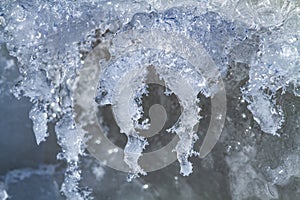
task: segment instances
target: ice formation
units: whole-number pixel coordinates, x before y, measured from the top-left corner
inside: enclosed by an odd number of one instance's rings
[[[278,130],[283,126],[285,117],[277,96],[285,92],[287,87],[293,87],[294,95],[300,96],[299,43],[300,31],[299,6],[296,1],[263,1],[259,3],[252,1],[208,1],[88,1],[15,1],[5,0],[0,2],[0,41],[6,44],[11,55],[17,58],[20,72],[22,78],[13,90],[17,98],[28,97],[33,104],[29,114],[32,121],[37,144],[45,141],[48,135],[47,123],[56,123],[55,129],[59,144],[63,150],[57,157],[67,161],[68,165],[65,175],[65,180],[61,189],[68,199],[81,199],[88,198],[88,192],[79,188],[80,174],[79,162],[85,148],[85,131],[74,122],[74,93],[76,89],[76,79],[88,53],[100,45],[107,44],[101,65],[106,66],[101,73],[96,101],[101,105],[112,105],[116,120],[121,130],[128,138],[124,158],[134,176],[145,173],[137,162],[148,142],[135,131],[143,112],[141,107],[136,99],[142,100],[141,96],[146,93],[145,79],[147,75],[147,66],[154,66],[157,73],[171,91],[178,96],[185,110],[179,120],[170,130],[178,135],[180,140],[176,148],[178,160],[181,166],[181,173],[186,176],[192,172],[192,165],[187,158],[198,153],[192,149],[197,137],[193,130],[200,117],[197,104],[199,91],[208,98],[218,92],[219,80],[215,72],[204,75],[202,70],[194,67],[199,62],[206,64],[215,63],[222,77],[226,77],[229,62],[239,62],[249,66],[249,79],[241,88],[242,94],[255,120],[260,126],[262,131],[279,136]],[[206,53],[212,60],[207,61]],[[194,46],[193,50],[184,47]]]
[[[1,200],[5,200],[8,199],[9,196],[8,195],[5,189],[5,185],[4,184],[0,182],[0,198]]]

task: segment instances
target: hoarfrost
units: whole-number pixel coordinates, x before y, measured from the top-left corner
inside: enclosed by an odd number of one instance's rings
[[[102,75],[96,99],[100,105],[112,104],[116,119],[122,133],[125,133],[128,137],[128,141],[125,150],[125,158],[126,162],[133,171],[133,174],[144,173],[136,163],[147,143],[144,138],[135,133],[134,129],[142,115],[141,110],[135,99],[140,98],[143,92],[136,95],[135,91],[141,91],[140,87],[145,80],[147,73],[147,66],[155,66],[156,71],[161,78],[165,81],[169,89],[177,95],[180,100],[184,110],[179,120],[171,130],[179,135],[181,139],[176,149],[181,167],[182,174],[186,175],[192,172],[191,162],[190,164],[187,159],[192,155],[193,142],[197,139],[193,132],[193,127],[198,121],[198,113],[199,109],[196,104],[197,100],[197,94],[204,89],[204,80],[199,74],[195,73],[192,75],[188,73],[186,69],[192,68],[188,64],[172,55],[162,52],[150,50],[140,52],[132,53],[130,57],[123,57],[115,62],[112,66],[109,65]],[[184,82],[190,81],[192,87],[187,89],[188,84]],[[173,74],[180,74],[175,81]],[[165,58],[158,62],[154,58]]]
[[[84,132],[80,129],[76,129],[74,119],[73,121],[72,116],[65,115],[55,126],[55,130],[57,134],[58,142],[62,148],[62,152],[58,156],[59,159],[65,159],[68,164],[65,174],[65,181],[62,185],[61,190],[68,199],[74,199],[78,200],[83,199],[87,199],[89,195],[89,191],[79,189],[78,184],[81,178],[81,171],[79,168],[79,156],[83,154],[84,148]]]
[[[263,131],[276,135],[277,130],[281,128],[284,121],[284,115],[280,105],[276,101],[276,96],[285,93],[287,87],[291,85],[295,88],[299,88],[299,79],[300,75],[299,66],[299,61],[300,57],[297,49],[300,43],[296,42],[300,38],[299,31],[295,29],[294,25],[290,26],[290,21],[294,22],[299,16],[295,15],[288,19],[286,24],[280,26],[276,32],[272,32],[271,30],[262,30],[259,49],[256,60],[252,62],[249,74],[249,80],[246,86],[242,90],[245,100],[250,103],[248,107],[255,117],[254,119],[259,123]],[[261,105],[265,105],[262,107],[269,108],[262,111],[257,107]],[[297,96],[296,89],[293,93]]]
[[[139,158],[148,143],[146,139],[138,134],[135,130],[143,113],[140,102],[146,91],[145,81],[148,66],[154,66],[160,78],[164,80],[171,91],[179,97],[181,105],[185,108],[179,120],[170,130],[178,135],[180,140],[176,147],[177,157],[181,167],[181,173],[186,176],[192,172],[192,165],[188,160],[190,156],[197,154],[192,150],[197,137],[192,128],[200,119],[197,96],[200,91],[207,97],[213,96],[218,91],[210,81],[216,74],[212,73],[209,77],[204,77],[178,56],[167,51],[171,44],[167,44],[145,33],[165,34],[168,36],[179,35],[196,40],[195,46],[199,43],[201,55],[207,52],[217,66],[223,77],[227,75],[229,62],[240,62],[250,66],[249,79],[241,89],[243,96],[254,118],[264,132],[279,136],[278,131],[284,124],[285,117],[277,97],[289,87],[293,87],[294,95],[300,96],[299,43],[299,6],[297,1],[238,1],[240,2],[214,0],[206,3],[197,1],[128,1],[111,2],[105,1],[62,1],[58,2],[44,1],[13,1],[5,0],[0,2],[0,41],[6,43],[11,55],[17,58],[22,78],[14,89],[14,93],[18,98],[25,96],[34,104],[30,112],[37,144],[45,141],[48,135],[47,123],[56,123],[55,129],[62,151],[57,157],[67,161],[68,165],[62,190],[68,199],[83,199],[88,197],[88,193],[78,187],[81,172],[79,168],[80,156],[84,153],[85,132],[75,125],[74,116],[73,94],[78,73],[82,65],[82,57],[100,43],[107,43],[108,52],[116,61],[105,69],[102,75],[96,100],[101,105],[113,105],[114,112],[122,133],[128,136],[124,159],[132,171],[131,178],[145,173],[138,163]],[[164,48],[166,51],[156,51],[151,48],[145,48],[141,51],[133,51],[140,41],[130,44],[130,38],[122,38],[115,36],[127,31],[130,33],[134,31],[149,40],[144,44],[149,47]],[[233,169],[233,173],[245,170],[250,172],[248,178],[257,178],[260,184],[266,184],[251,168],[238,167],[240,169]],[[183,47],[185,41],[180,45],[175,39],[173,46],[181,46],[187,57],[196,62],[199,58]],[[180,78],[181,86],[172,80]],[[270,194],[258,194],[268,199]],[[245,198],[251,194],[240,194]],[[192,85],[187,91],[186,85]],[[286,165],[291,165],[287,159]],[[208,64],[207,60],[200,61]],[[116,57],[122,53],[123,57]],[[278,179],[278,183],[285,182]],[[159,29],[163,32],[154,32]],[[130,57],[125,55],[130,52]],[[240,184],[236,179],[236,185]]]

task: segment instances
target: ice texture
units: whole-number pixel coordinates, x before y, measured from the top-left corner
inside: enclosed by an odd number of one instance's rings
[[[41,110],[39,109],[37,104],[34,104],[34,105],[30,112],[29,116],[33,123],[33,128],[35,135],[37,144],[39,145],[42,141],[45,141],[47,136],[48,136],[47,127],[47,111],[45,110]]]
[[[59,188],[56,181],[58,181],[54,177],[57,172],[58,165],[41,165],[36,168],[23,168],[10,171],[2,177],[3,183],[0,182],[0,199],[43,199],[47,200],[54,199],[62,199],[59,193]]]
[[[59,143],[62,149],[62,152],[58,154],[58,159],[65,159],[68,164],[65,174],[65,183],[62,184],[61,190],[68,199],[74,199],[78,200],[83,199],[87,199],[89,195],[89,191],[79,189],[78,184],[81,178],[81,171],[79,168],[79,156],[83,154],[84,148],[84,136],[85,132],[78,128],[76,129],[74,121],[70,115],[66,115],[56,124],[55,129]]]
[[[131,57],[121,57],[111,65],[107,66],[101,77],[96,101],[101,105],[113,105],[113,110],[122,133],[125,133],[128,137],[128,141],[125,150],[125,158],[126,162],[134,172],[131,173],[144,173],[137,164],[138,159],[147,143],[144,138],[135,133],[135,127],[142,115],[141,110],[135,99],[140,97],[146,92],[138,87],[143,86],[147,73],[147,66],[155,66],[156,71],[161,78],[165,81],[168,88],[178,96],[185,110],[178,122],[171,128],[172,132],[176,132],[179,136],[181,140],[176,149],[181,167],[181,172],[185,175],[189,174],[192,170],[191,163],[188,162],[188,157],[192,155],[192,148],[196,137],[193,132],[193,127],[198,121],[198,113],[199,109],[196,105],[198,93],[203,90],[205,85],[204,80],[200,74],[198,74],[196,69],[192,69],[193,67],[183,60],[179,59],[173,55],[151,49],[131,53]],[[187,90],[187,84],[183,83],[188,80],[191,84],[191,88]],[[176,82],[171,74],[180,74]],[[155,40],[151,40],[154,47],[156,45]],[[194,71],[190,75],[188,71]],[[137,94],[136,91],[144,91]],[[182,83],[181,87],[178,83]],[[189,118],[189,114],[193,116]]]
[[[5,187],[4,183],[0,182],[0,200],[7,200],[9,197],[5,189]]]
[[[253,158],[255,154],[255,149],[250,146],[246,147],[244,152],[240,152],[236,155],[227,157],[227,161],[230,167],[230,171],[229,175],[232,195],[234,200],[252,198],[259,197],[263,199],[278,199],[279,195],[278,194],[277,188],[266,180],[263,175],[256,171],[254,167],[250,163],[251,158]]]
[[[122,86],[122,90],[129,98],[134,99],[134,91],[138,91],[138,85],[142,85],[143,81],[138,84],[137,80],[130,78],[145,72],[140,71],[132,72],[126,78],[126,73],[130,72],[134,66],[140,66],[142,69],[148,66],[154,66],[159,76],[165,81],[171,92],[178,96],[184,108],[182,115],[178,122],[170,130],[179,136],[180,140],[176,148],[178,159],[181,165],[181,174],[186,175],[192,172],[192,166],[188,159],[190,156],[198,154],[193,149],[193,144],[197,140],[197,136],[193,132],[193,128],[199,120],[198,112],[201,110],[196,106],[197,96],[200,92],[209,97],[218,91],[214,89],[212,82],[220,82],[216,80],[217,74],[210,68],[211,74],[206,74],[207,77],[201,78],[199,74],[204,73],[203,69],[194,69],[183,62],[175,55],[179,55],[184,57],[194,64],[202,63],[203,66],[211,66],[211,61],[204,55],[209,55],[216,64],[219,70],[223,75],[226,74],[226,65],[230,59],[228,53],[234,48],[231,44],[237,36],[242,41],[247,39],[248,30],[237,23],[231,23],[221,19],[219,15],[211,12],[193,11],[183,8],[173,8],[161,13],[157,12],[135,14],[132,19],[128,24],[124,25],[124,29],[112,41],[112,45],[109,50],[111,57],[116,58],[111,66],[109,63],[102,74],[96,100],[100,105],[113,105],[117,103],[114,96],[118,95],[119,89],[115,89],[117,84]],[[125,103],[118,107],[123,109],[115,114],[117,121],[124,123],[119,125],[122,133],[132,133],[134,123],[130,121],[133,117],[137,121],[141,115],[134,112],[139,110],[137,104],[132,100],[128,100],[134,102],[127,105]],[[135,159],[131,157],[131,162],[137,163],[137,160],[146,144],[141,142],[134,145],[141,147],[138,149],[131,147],[136,153]],[[249,49],[248,54],[249,58],[244,60],[250,61],[255,51],[255,47]],[[175,51],[175,54],[168,55],[165,51],[156,53],[154,49],[163,49],[167,52]],[[143,173],[136,164],[132,165],[128,161],[134,171]],[[135,51],[140,47],[144,48],[141,53]],[[131,144],[135,141],[130,138],[127,144]],[[185,45],[190,44],[189,49],[178,44]],[[180,86],[172,80],[176,80],[183,85]],[[116,82],[123,79],[129,82]],[[190,38],[191,41],[183,39],[185,37]],[[123,87],[123,85],[128,85],[130,88]],[[164,36],[166,33],[173,36]],[[187,89],[188,84],[192,89]],[[197,45],[198,42],[204,46]],[[136,78],[142,81],[143,78]],[[139,141],[144,140],[140,137]],[[125,114],[128,109],[129,113]]]
[[[4,33],[8,34],[6,42],[11,55],[17,57],[20,68],[20,72],[23,78],[17,85],[15,89],[15,95],[20,97],[25,96],[35,103],[29,117],[33,120],[35,136],[38,144],[47,137],[47,122],[59,119],[64,116],[62,120],[67,123],[64,119],[67,115],[69,118],[72,114],[68,114],[72,108],[71,88],[73,80],[76,75],[75,71],[80,65],[80,59],[79,52],[74,44],[80,40],[84,34],[88,31],[90,24],[93,24],[92,20],[87,24],[83,19],[90,21],[78,10],[86,7],[85,2],[78,4],[66,1],[61,2],[35,1],[21,1],[17,2],[1,1],[1,12],[5,11],[5,21],[9,22],[4,28]],[[75,145],[81,146],[81,135],[76,131],[72,131],[71,124],[69,128],[61,128],[58,121],[57,130],[57,135],[63,148],[63,152],[60,157],[64,158],[69,162],[74,162],[69,165],[71,173],[66,173],[66,184],[62,185],[66,196],[70,195],[70,191],[76,190],[76,182],[81,177],[73,170],[77,168],[78,156],[79,150],[74,149],[73,143],[68,143],[66,139],[75,138]],[[70,199],[82,195],[74,191],[73,196],[67,197]],[[101,15],[101,11],[94,14],[94,18],[98,18],[97,15]],[[92,4],[87,6],[96,9]],[[63,132],[59,131],[63,129]]]
[[[16,72],[18,71],[14,58],[8,54],[7,49],[5,44],[1,44],[0,49],[1,49],[0,58],[0,67],[1,65],[0,72],[0,97],[8,96],[9,94],[10,89],[12,88],[15,83],[18,76]]]
[[[167,51],[156,51],[150,48],[125,55],[131,50],[127,46],[128,38],[117,38],[114,36],[126,32],[135,31],[141,35],[157,30],[169,35],[182,35],[199,43],[211,58],[224,78],[228,72],[228,66],[233,62],[239,62],[249,66],[248,78],[241,86],[242,98],[248,103],[247,107],[262,130],[273,135],[280,135],[279,130],[284,126],[286,115],[277,98],[292,87],[294,97],[300,95],[299,44],[300,30],[299,5],[298,1],[221,1],[217,0],[207,1],[90,1],[28,1],[22,0],[18,1],[2,0],[0,4],[0,42],[6,44],[11,56],[17,58],[21,79],[12,90],[17,98],[28,97],[33,104],[29,115],[32,120],[37,144],[45,141],[48,135],[48,123],[55,123],[55,131],[62,151],[57,157],[67,161],[67,168],[64,182],[61,189],[68,199],[81,199],[88,198],[88,192],[79,188],[78,183],[81,179],[79,164],[85,148],[85,131],[75,125],[73,96],[77,76],[85,55],[99,44],[106,42],[111,56],[123,54],[112,66],[108,65],[103,74],[106,79],[101,82],[97,101],[102,105],[112,104],[122,132],[128,136],[128,142],[125,148],[125,161],[130,167],[134,176],[145,173],[138,164],[138,160],[147,144],[146,139],[135,133],[135,127],[142,114],[141,106],[135,100],[143,95],[146,91],[144,83],[147,73],[145,66],[153,65],[170,90],[178,96],[185,108],[180,119],[170,130],[181,137],[176,149],[182,175],[188,175],[192,170],[192,165],[188,159],[195,154],[193,147],[197,137],[191,128],[199,121],[197,102],[197,96],[200,91],[208,98],[218,90],[211,85],[206,85],[215,74],[208,77],[202,77],[194,71],[191,66],[175,54]],[[266,194],[258,189],[267,182],[250,166],[245,167],[244,163],[248,163],[246,156],[241,153],[237,162],[228,158],[228,164],[237,163],[230,169],[234,199],[247,198],[254,194],[264,199],[277,198],[277,192],[271,188],[273,194]],[[299,176],[298,171],[293,167],[300,159],[292,153],[281,165],[289,170],[286,177]],[[244,171],[248,171],[244,179],[254,179],[258,181],[252,188],[252,194],[242,192],[249,184],[239,182],[236,174]],[[178,73],[191,87],[191,91],[173,82]],[[274,176],[273,183],[282,184],[287,182],[285,177]],[[283,169],[279,168],[269,170],[271,177]],[[0,188],[0,198],[7,198],[7,193]],[[158,40],[152,44],[159,48],[160,41]],[[194,57],[192,53],[187,50],[187,56]],[[154,42],[149,38],[148,44]],[[173,47],[178,45],[175,40]],[[144,35],[145,39],[150,35]]]
[[[246,101],[250,103],[248,107],[255,117],[254,119],[259,123],[263,131],[270,133],[275,135],[277,130],[281,128],[281,126],[284,121],[284,115],[280,105],[277,104],[276,99],[276,95],[280,95],[280,93],[285,93],[286,88],[290,85],[295,88],[299,88],[299,83],[298,83],[300,75],[299,68],[299,53],[297,49],[299,45],[297,41],[299,37],[299,32],[296,31],[295,27],[287,25],[292,22],[288,22],[279,28],[279,30],[273,33],[269,30],[263,31],[260,34],[261,39],[259,51],[257,53],[257,58],[251,65],[249,73],[249,80],[245,90],[243,90],[244,98]],[[259,107],[262,105],[267,108],[269,108],[262,111]],[[287,21],[294,21],[296,16],[293,17]]]

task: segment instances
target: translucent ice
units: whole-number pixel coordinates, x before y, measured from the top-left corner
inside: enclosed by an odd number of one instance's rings
[[[5,189],[5,187],[4,183],[0,182],[0,200],[7,200],[9,197]]]
[[[77,185],[82,176],[79,168],[80,156],[84,153],[85,132],[75,125],[74,112],[74,93],[79,70],[84,62],[90,61],[84,57],[100,44],[106,44],[105,51],[98,52],[105,60],[97,65],[107,65],[100,78],[99,89],[96,101],[101,105],[112,105],[119,126],[128,138],[124,159],[131,169],[134,176],[145,173],[139,165],[138,160],[147,146],[147,140],[139,135],[135,130],[143,113],[141,105],[142,95],[146,93],[145,80],[148,66],[154,66],[159,77],[165,81],[168,89],[179,97],[181,104],[185,109],[178,121],[170,130],[178,135],[180,140],[175,150],[181,167],[181,173],[186,176],[193,171],[188,157],[197,154],[192,150],[197,137],[193,130],[194,125],[199,121],[199,109],[197,105],[197,96],[199,92],[210,98],[218,91],[216,73],[212,72],[206,76],[192,67],[196,63],[203,63],[209,69],[210,64],[215,63],[223,78],[228,75],[228,68],[231,63],[238,62],[249,68],[248,78],[242,83],[241,92],[254,119],[264,132],[279,135],[278,130],[283,127],[285,120],[284,112],[277,98],[292,86],[295,97],[300,95],[299,45],[300,35],[299,3],[295,1],[230,1],[213,0],[209,1],[158,1],[154,0],[148,1],[36,1],[18,1],[2,0],[0,4],[0,43],[5,42],[11,55],[17,58],[21,79],[13,90],[18,99],[23,96],[29,98],[33,105],[29,115],[32,120],[37,144],[45,141],[48,135],[48,123],[54,123],[57,139],[63,151],[57,157],[67,161],[67,169],[62,190],[68,199],[78,199],[87,198],[88,194]],[[250,167],[236,164],[231,170],[233,186],[247,184],[239,182],[234,175],[244,171],[250,172],[243,177],[257,180],[257,184],[250,188],[265,199],[277,197],[277,192],[272,195],[261,192],[257,186],[265,185],[265,180]],[[232,192],[247,198],[251,193],[245,194],[238,187]],[[86,92],[82,91],[81,103],[91,103],[91,99],[85,100]],[[288,159],[285,166],[290,169],[292,165]],[[278,175],[278,185],[285,181]],[[189,44],[195,48],[187,48],[188,41],[194,41]],[[0,189],[0,197],[7,194]],[[85,121],[90,120],[89,116],[83,116]],[[278,168],[272,171],[276,173],[282,170]],[[240,161],[244,155],[238,155]],[[195,55],[196,50],[201,53]],[[91,77],[93,72],[88,73]],[[289,176],[294,174],[289,172]]]
[[[37,169],[29,168],[25,168],[14,170],[12,170],[3,177],[4,181],[3,185],[0,181],[0,200],[11,199],[40,199],[41,197],[46,200],[57,199],[62,199],[59,192],[59,188],[56,181],[54,177],[55,173],[57,173],[57,166],[51,165],[40,165]]]
[[[33,128],[35,135],[37,144],[39,145],[42,141],[45,141],[47,136],[48,136],[47,127],[47,114],[46,110],[41,110],[39,109],[37,104],[34,104],[34,106],[31,110],[29,116],[33,123]]]
[[[231,158],[227,158],[227,161],[230,166],[230,171],[229,175],[232,195],[234,200],[245,199],[259,197],[263,199],[277,199],[279,196],[276,187],[266,181],[264,177],[255,170],[251,165],[249,161],[252,157],[241,152],[238,154]]]
[[[107,67],[102,75],[96,99],[99,105],[112,104],[115,115],[122,132],[128,136],[128,141],[125,150],[125,158],[126,162],[135,173],[145,174],[137,164],[138,159],[144,149],[147,142],[135,132],[135,126],[142,115],[141,111],[135,99],[144,94],[140,92],[136,98],[136,93],[139,89],[147,75],[147,66],[154,66],[160,77],[165,81],[167,85],[179,98],[185,110],[180,119],[171,130],[179,135],[181,139],[177,147],[178,158],[181,165],[181,172],[186,175],[192,171],[191,163],[188,162],[188,157],[192,155],[192,150],[193,144],[196,139],[193,135],[193,127],[198,121],[198,112],[199,108],[195,105],[197,101],[197,94],[204,89],[205,84],[203,78],[198,73],[189,74],[187,68],[194,68],[190,66],[186,62],[175,57],[175,55],[169,54],[163,51],[161,52],[149,49],[145,51],[132,53],[130,57],[123,57]],[[185,80],[191,81],[191,89],[186,90],[188,84],[184,84]],[[171,74],[178,74],[177,81],[174,81],[174,76]],[[155,40],[151,40],[153,43],[155,46]],[[179,78],[181,75],[184,79]]]
[[[58,122],[55,127],[55,130],[57,134],[58,142],[62,148],[62,152],[58,156],[59,159],[65,159],[68,163],[68,165],[65,174],[65,181],[62,185],[61,189],[65,196],[69,199],[74,199],[78,200],[88,198],[89,192],[82,190],[81,192],[78,184],[81,178],[80,177],[81,171],[79,168],[79,156],[83,154],[84,146],[84,132],[79,129],[76,129],[75,124],[71,116],[65,115],[65,117]]]

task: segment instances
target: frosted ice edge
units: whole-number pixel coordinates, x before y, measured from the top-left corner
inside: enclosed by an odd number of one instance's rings
[[[28,72],[26,68],[20,69],[24,72],[24,76],[28,78],[25,82],[28,81],[29,84],[23,90],[29,96],[35,99],[43,99],[42,104],[49,105],[47,101],[52,101],[56,103],[57,95],[54,95],[50,97],[44,96],[45,93],[50,94],[53,90],[55,93],[60,92],[58,88],[60,81],[60,75],[69,77],[74,71],[68,72],[64,70],[60,70],[60,62],[55,63],[51,61],[56,55],[54,54],[50,54],[44,53],[45,57],[41,60],[39,59],[44,56],[32,54],[32,58],[29,54],[22,54],[22,52],[26,52],[27,48],[34,52],[34,51],[41,52],[45,50],[51,51],[58,47],[61,49],[61,53],[66,49],[70,48],[71,53],[77,52],[77,48],[71,49],[72,42],[68,43],[67,47],[61,47],[60,44],[63,43],[63,39],[59,39],[60,42],[56,42],[57,46],[52,49],[51,44],[58,39],[58,35],[65,35],[61,27],[63,27],[68,24],[68,21],[62,24],[54,26],[52,26],[60,31],[57,32],[53,30],[54,35],[46,32],[49,31],[46,27],[40,27],[40,30],[35,29],[35,25],[31,24],[30,21],[34,21],[33,18],[35,14],[38,15],[38,13],[34,13],[30,14],[21,7],[19,6],[10,18],[6,17],[6,22],[11,25],[15,24],[16,26],[11,26],[5,30],[12,34],[8,45],[11,51],[12,55],[18,57],[19,61],[26,65],[36,68],[36,64],[40,62],[47,63],[50,67],[53,63],[54,67],[46,68],[48,78],[53,81],[56,86],[47,90],[48,86],[46,84],[43,90],[37,90],[32,93],[28,88],[35,85],[29,83],[35,83],[46,82],[44,81],[39,81],[28,74],[36,74],[38,70],[33,70],[32,72]],[[258,65],[251,65],[251,76],[253,80],[249,81],[250,86],[263,84],[266,88],[271,89],[273,93],[277,92],[284,88],[289,83],[293,84],[296,89],[299,85],[299,62],[297,63],[299,59],[299,41],[299,31],[298,27],[299,17],[295,16],[291,17],[293,13],[298,11],[290,12],[293,8],[293,2],[287,0],[282,8],[287,7],[289,9],[282,9],[283,11],[287,10],[289,13],[283,13],[284,18],[276,18],[275,24],[277,25],[281,23],[283,19],[287,19],[283,26],[282,32],[283,33],[276,37],[270,41],[266,40],[265,44],[269,43],[273,40],[277,41],[277,37],[283,40],[288,41],[280,56],[276,55],[280,58],[284,57],[287,58],[274,66],[274,62],[271,67],[272,71],[269,73],[274,74],[279,68],[279,75],[271,76],[267,75],[267,78],[261,81],[257,81],[258,76],[253,75],[258,72],[261,72],[261,68],[256,69]],[[280,123],[283,116],[277,109],[276,103],[272,100],[270,100],[270,96],[262,93],[265,92],[259,89],[252,90],[244,91],[245,96],[253,97],[258,100],[253,102],[246,97],[244,98],[251,104],[249,107],[250,111],[259,119],[262,129],[267,132],[274,134],[280,127]],[[226,3],[221,5],[219,1],[213,1],[210,3],[217,5],[216,8],[219,13],[223,13],[225,15],[231,15],[229,9],[233,8],[230,1],[226,1]],[[247,14],[246,17],[238,18],[246,21],[249,26],[255,25],[257,23],[252,23],[252,18],[247,17],[248,14],[252,15],[247,8],[248,5],[240,4],[238,8],[239,10],[239,16],[242,16],[244,12],[240,12],[245,9]],[[77,8],[76,4],[64,2],[58,6],[62,6],[64,8],[71,7],[72,9],[68,10],[66,15],[74,17],[75,16],[69,15],[73,9],[80,10],[79,6],[86,6],[85,8],[93,9],[87,5],[80,4]],[[261,116],[255,104],[261,101],[271,109],[263,113],[266,113]],[[70,104],[67,102],[66,107],[62,109],[63,111],[58,111],[52,112],[52,110],[58,110],[51,108],[48,115],[50,119],[54,115],[61,116]],[[270,21],[265,19],[261,20],[260,18],[263,14],[263,10],[259,9],[260,14],[254,18],[256,22],[262,26]],[[270,69],[269,64],[265,65],[266,61],[273,61],[277,59],[271,56],[264,56],[265,59],[261,65],[265,69]],[[63,9],[53,12],[63,12],[56,21],[65,20],[64,18],[65,14]],[[82,17],[80,12],[75,15],[76,19],[82,18],[85,19],[91,19],[86,16]],[[42,141],[45,137],[46,132],[41,132],[41,133],[38,141]],[[104,17],[97,13],[96,8],[91,14],[100,18]],[[24,36],[24,32],[29,33],[25,36],[33,36],[32,38],[26,37],[26,41],[19,40]],[[65,41],[71,41],[74,39],[79,40],[80,36],[72,38],[65,37]],[[49,40],[50,45],[47,45],[42,41],[49,36],[51,36]],[[79,24],[85,29],[87,28],[83,19]],[[48,3],[45,1],[43,5],[48,9],[52,10]],[[268,55],[269,48],[267,47],[262,53]],[[291,62],[294,64],[287,67],[282,63],[289,63]],[[69,63],[67,66],[71,68],[73,64],[77,65],[77,63]],[[37,48],[28,48],[29,43]],[[267,81],[273,79],[276,84],[274,89],[274,83]],[[271,110],[275,110],[275,115],[270,115]],[[7,5],[9,1],[2,1],[3,5]],[[274,10],[280,12],[280,5]],[[60,54],[57,58],[61,58],[66,55]],[[24,20],[26,24],[23,28],[21,27]],[[31,5],[29,7],[25,2],[25,8],[29,9]],[[52,22],[45,19],[45,24]],[[39,69],[44,69],[45,65],[39,67]],[[67,32],[66,35],[72,35],[71,32]],[[286,2],[290,2],[291,5],[286,5]],[[288,24],[293,27],[286,28]],[[123,10],[122,5],[118,9]],[[237,19],[237,17],[231,17],[231,19]],[[278,80],[276,79],[283,77],[283,79]],[[58,8],[56,3],[54,8]],[[160,8],[165,9],[164,5]],[[68,63],[67,59],[63,61]],[[43,130],[45,130],[45,126],[43,125]],[[272,7],[272,3],[268,7]],[[292,22],[290,20],[295,17]],[[73,23],[74,27],[77,23]],[[271,30],[272,33],[277,32]],[[293,55],[293,57],[289,57],[289,55]],[[246,58],[242,58],[239,60],[243,60]],[[61,104],[65,104],[64,100]],[[172,2],[170,7],[173,7]],[[267,33],[265,38],[268,38]],[[279,43],[279,48],[282,43]],[[47,59],[48,56],[52,59]],[[295,94],[298,94],[295,89]],[[39,43],[42,45],[38,47]],[[255,9],[251,8],[250,11]],[[74,30],[75,31],[81,32],[78,30]],[[264,3],[268,5],[268,2]],[[7,12],[9,13],[11,8]],[[29,17],[29,20],[25,19]],[[38,59],[39,61],[33,61]],[[58,73],[55,71],[61,71]],[[40,94],[37,97],[36,94]],[[258,94],[259,98],[256,98]],[[273,22],[271,28],[274,24]]]

